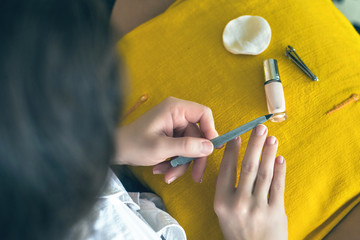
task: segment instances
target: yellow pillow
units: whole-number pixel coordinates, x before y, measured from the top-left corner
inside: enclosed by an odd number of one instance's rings
[[[360,102],[354,103],[335,113],[326,116],[327,111],[353,93],[360,93],[360,38],[351,25],[330,1],[296,0],[278,1],[256,0],[250,1],[228,0],[189,0],[178,2],[161,15],[142,25],[124,37],[117,45],[129,68],[132,90],[126,101],[128,109],[142,94],[147,93],[150,99],[128,117],[126,122],[130,122],[169,96],[195,101],[210,107],[214,114],[217,130],[222,134],[267,112],[264,89],[263,60],[269,58],[277,59],[285,93],[288,119],[281,123],[267,123],[270,133],[279,139],[279,152],[287,161],[287,169],[285,201],[289,224],[289,239],[318,239],[326,235],[360,200]],[[132,168],[135,175],[162,197],[169,212],[184,227],[190,240],[223,239],[213,207],[215,182],[223,150],[217,150],[209,159],[203,183],[199,184],[193,182],[189,173],[169,185],[164,184],[162,176],[153,176],[151,168]],[[272,38],[269,48],[263,53],[257,56],[232,55],[222,46],[222,32],[227,22],[242,15],[256,15],[264,17],[272,27]],[[308,66],[319,78],[319,82],[312,81],[291,62],[284,54],[287,45],[292,45]],[[242,155],[250,133],[243,135]]]

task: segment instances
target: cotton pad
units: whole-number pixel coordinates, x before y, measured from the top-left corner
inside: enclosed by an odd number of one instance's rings
[[[270,43],[271,37],[271,29],[269,23],[263,18],[259,16],[255,16],[245,15],[232,20],[227,24],[224,30],[223,35],[223,43],[226,49],[230,52],[234,54],[238,54],[257,55],[265,51]]]

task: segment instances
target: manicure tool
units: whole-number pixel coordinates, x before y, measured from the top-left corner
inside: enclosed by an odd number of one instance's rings
[[[289,45],[288,46],[286,49],[286,53],[285,55],[291,59],[299,68],[313,80],[316,81],[318,81],[318,79],[311,71],[301,59],[295,51],[295,49]]]
[[[216,148],[237,137],[249,131],[254,128],[259,124],[266,122],[269,118],[273,116],[273,114],[268,114],[253,120],[229,132],[210,140],[213,144],[215,149]],[[192,158],[180,156],[170,161],[172,167],[176,167],[176,166],[185,164],[195,159],[196,158]]]

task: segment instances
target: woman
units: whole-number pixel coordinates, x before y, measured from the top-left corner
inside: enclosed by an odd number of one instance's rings
[[[109,225],[100,225],[102,217],[96,214],[109,207],[108,201],[97,198],[108,190],[109,164],[124,164],[140,166],[154,166],[154,172],[165,174],[165,182],[170,183],[185,173],[187,167],[170,168],[166,158],[178,155],[197,157],[193,167],[193,179],[199,183],[205,168],[206,158],[214,149],[209,139],[217,136],[211,110],[199,104],[170,97],[130,125],[117,129],[121,98],[116,58],[106,8],[98,1],[86,0],[49,2],[44,0],[29,1],[21,0],[16,2],[8,0],[1,3],[0,14],[0,53],[0,82],[0,105],[2,112],[0,117],[1,235],[3,239],[36,239],[93,238],[138,239],[139,233],[145,239],[161,239],[152,228],[146,227],[145,219],[137,213],[132,202],[128,205],[118,197],[112,203],[119,211],[113,211],[112,235],[105,231]],[[215,208],[225,239],[287,239],[287,223],[283,200],[285,173],[285,160],[281,157],[276,158],[277,144],[276,137],[267,137],[267,128],[260,124],[252,133],[243,162],[238,188],[233,187],[236,180],[235,172],[240,142],[238,138],[227,144],[216,185]],[[132,219],[132,224],[116,222],[117,218]],[[134,233],[133,226],[140,226]],[[116,193],[123,196],[123,190]],[[121,188],[121,182],[116,187]]]

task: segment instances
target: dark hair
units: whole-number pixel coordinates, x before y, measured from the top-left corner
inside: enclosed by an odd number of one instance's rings
[[[0,231],[1,239],[62,239],[66,234],[68,229],[88,211],[94,203],[104,182],[110,161],[114,154],[114,136],[120,109],[119,90],[117,64],[107,12],[100,0],[61,0],[57,1],[35,0],[5,0],[0,2]]]

